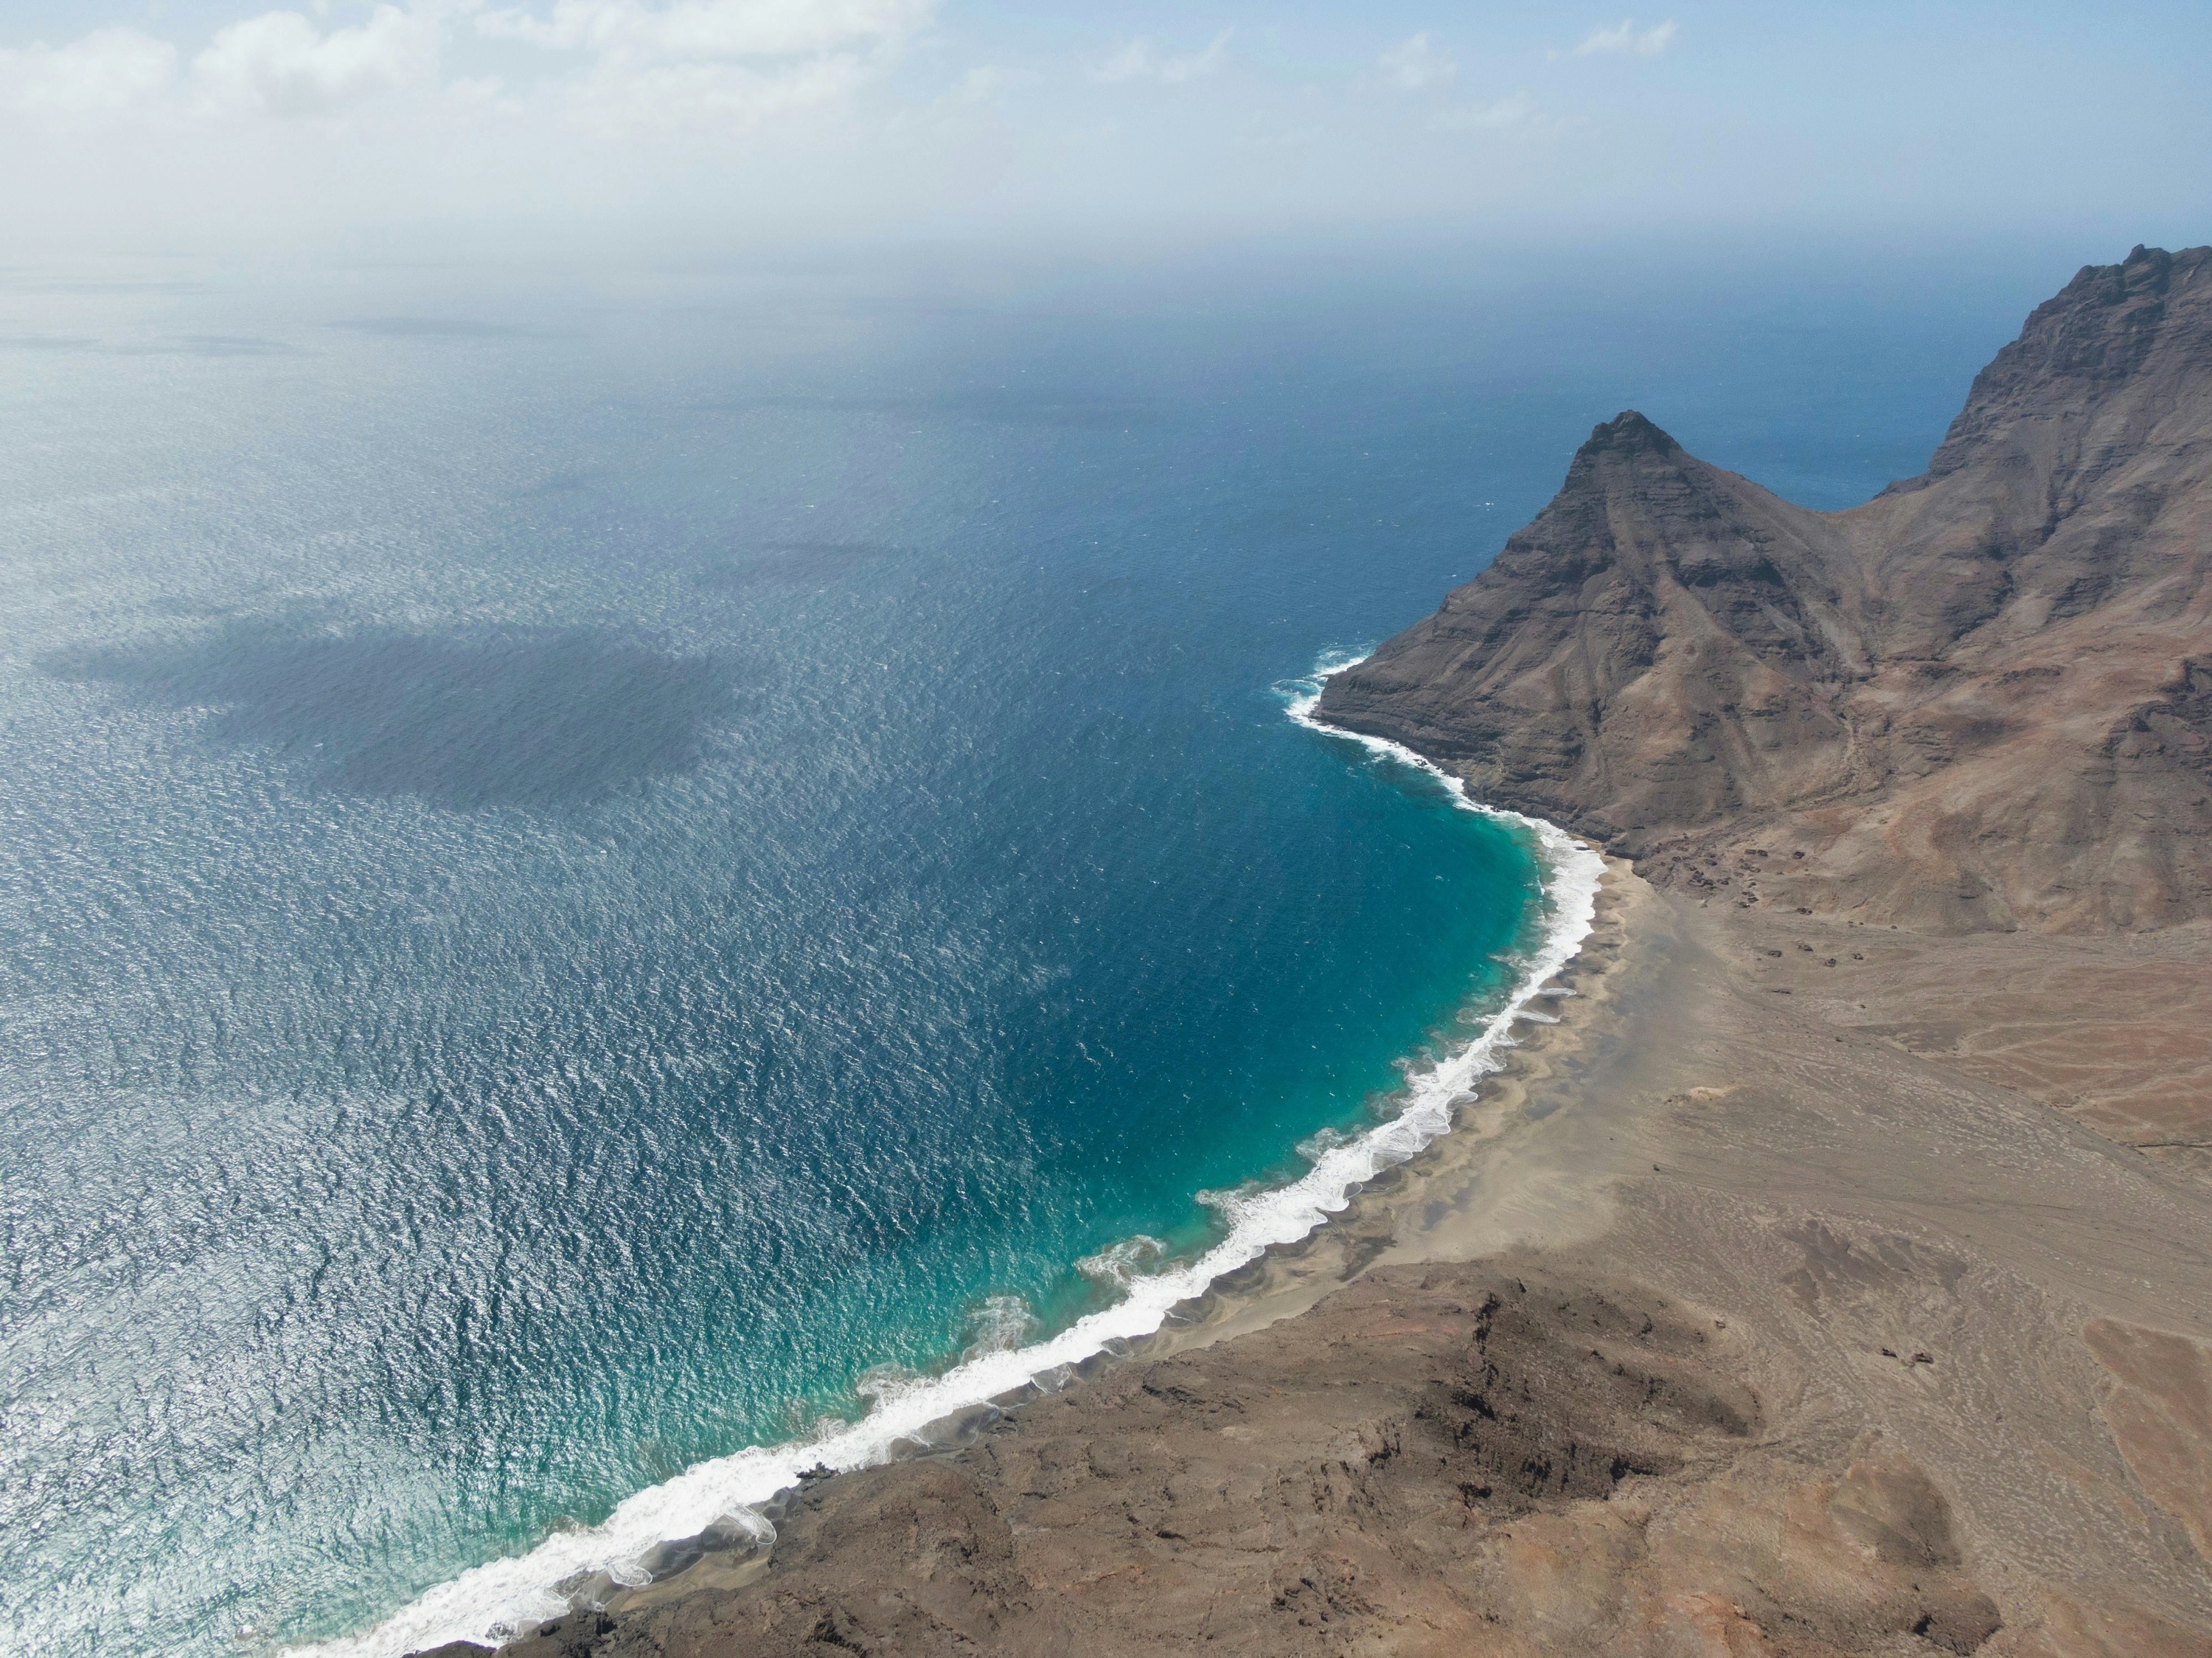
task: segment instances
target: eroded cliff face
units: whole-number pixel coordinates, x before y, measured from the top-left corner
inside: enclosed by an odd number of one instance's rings
[[[2212,247],[2172,253],[2137,248],[2121,265],[2085,268],[1983,372],[1927,472],[1843,514],[1806,510],[1692,456],[1632,411],[1594,430],[1553,501],[1474,582],[1326,688],[1320,714],[1343,727],[1398,739],[1464,772],[1481,797],[1556,819],[1638,858],[1656,878],[1751,902],[1946,931],[2139,928],[2212,915]]]

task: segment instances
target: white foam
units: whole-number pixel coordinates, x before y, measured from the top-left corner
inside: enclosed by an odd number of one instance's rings
[[[569,1609],[557,1586],[603,1574],[623,1584],[648,1581],[645,1557],[662,1542],[696,1536],[718,1524],[772,1536],[757,1509],[817,1466],[844,1470],[885,1461],[931,1424],[1158,1329],[1175,1305],[1199,1295],[1216,1279],[1310,1232],[1348,1205],[1354,1190],[1383,1169],[1409,1159],[1450,1128],[1453,1106],[1501,1066],[1516,1025],[1579,949],[1593,924],[1602,857],[1554,825],[1468,801],[1462,783],[1408,749],[1382,739],[1338,731],[1314,717],[1324,680],[1364,657],[1326,656],[1310,678],[1287,686],[1291,719],[1437,777],[1460,806],[1525,828],[1538,843],[1547,923],[1511,996],[1480,1035],[1430,1069],[1409,1069],[1402,1110],[1365,1132],[1334,1143],[1308,1141],[1313,1167],[1286,1186],[1207,1196],[1226,1222],[1226,1236],[1198,1259],[1148,1275],[1130,1271],[1146,1250],[1115,1248],[1084,1265],[1127,1283],[1127,1296],[1046,1340],[1010,1350],[982,1344],[941,1376],[890,1380],[875,1387],[876,1405],[859,1423],[831,1425],[816,1439],[751,1448],[706,1462],[624,1500],[600,1526],[554,1534],[524,1555],[485,1564],[430,1591],[367,1634],[292,1651],[301,1658],[391,1658],[460,1638],[497,1644]]]
[[[969,1344],[963,1356],[971,1359],[988,1354],[1018,1350],[1041,1324],[1023,1296],[1016,1295],[996,1295],[987,1297],[969,1315],[968,1324]]]
[[[1123,1290],[1147,1268],[1165,1259],[1168,1246],[1161,1240],[1141,1234],[1114,1242],[1095,1255],[1078,1259],[1075,1266],[1080,1274],[1117,1292]]]

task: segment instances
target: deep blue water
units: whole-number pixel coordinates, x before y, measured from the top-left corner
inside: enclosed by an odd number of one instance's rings
[[[1366,273],[1264,260],[1231,269],[974,280],[690,273],[594,283],[319,273],[279,285],[200,274],[21,274],[0,293],[0,1645],[65,1654],[246,1654],[358,1630],[467,1566],[520,1549],[697,1461],[863,1411],[875,1382],[1070,1320],[1113,1291],[1096,1257],[1143,1237],[1187,1254],[1219,1223],[1199,1194],[1295,1174],[1302,1141],[1386,1111],[1402,1064],[1469,1029],[1531,924],[1528,849],[1419,778],[1287,721],[1283,684],[1423,614],[1544,502],[1589,425],[1633,404],[1702,453],[1816,506],[1843,506],[1921,466],[1972,373],[2026,308],[2008,290],[1962,301],[1893,271],[1795,294],[1755,271]]]

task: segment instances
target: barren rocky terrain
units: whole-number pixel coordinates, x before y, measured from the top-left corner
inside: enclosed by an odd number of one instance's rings
[[[1846,513],[1814,513],[1698,460],[1634,411],[1598,428],[1575,458],[1559,495],[1480,576],[1327,689],[1321,712],[1343,727],[1393,737],[1464,771],[1485,796],[1597,836],[1668,886],[1726,881],[1729,898],[1951,933],[1991,930],[2087,932],[2172,923],[2212,914],[2212,249],[2137,250],[2122,265],[2085,268],[1981,374],[1928,472]],[[1732,866],[1753,846],[1772,855],[1754,884]]]
[[[2212,1655],[2212,250],[2144,251],[2081,273],[1984,372],[1928,473],[1848,514],[1810,514],[1694,459],[1635,414],[1598,429],[1553,504],[1445,608],[1329,685],[1323,714],[1460,767],[1484,796],[1571,823],[1613,853],[1595,930],[1556,1005],[1430,1154],[1377,1181],[1336,1224],[1238,1275],[1145,1345],[886,1466],[813,1481],[783,1501],[772,1548],[720,1552],[515,1643],[514,1658],[774,1658],[797,1654],[1711,1655]]]

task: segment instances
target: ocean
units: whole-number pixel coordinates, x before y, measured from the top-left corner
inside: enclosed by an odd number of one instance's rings
[[[789,1478],[1141,1328],[1214,1271],[1316,1223],[1364,1173],[1435,1132],[1588,894],[1571,845],[1465,804],[1437,775],[1298,718],[1320,674],[1429,611],[1547,499],[1591,424],[1636,405],[1699,453],[1814,506],[1844,506],[1916,470],[2024,302],[1882,267],[1793,286],[1754,265],[1358,262],[1254,250],[1155,266],[945,260],[569,274],[369,267],[246,274],[176,260],[9,274],[0,290],[0,1646],[37,1655],[380,1654],[532,1616],[558,1580],[637,1575],[641,1551]]]

